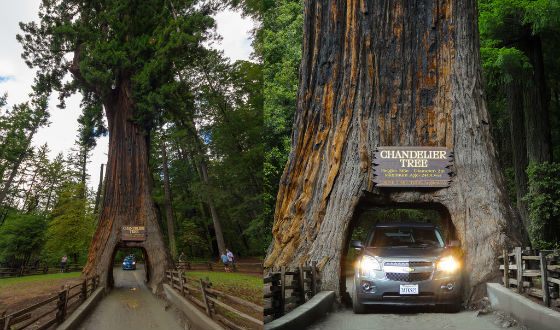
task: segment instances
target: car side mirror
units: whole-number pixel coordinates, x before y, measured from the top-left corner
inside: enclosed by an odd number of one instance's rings
[[[460,247],[460,241],[456,240],[453,240],[449,241],[449,242],[447,246],[450,247]]]
[[[351,243],[351,247],[357,250],[362,250],[364,247],[361,241],[357,240],[352,240]]]

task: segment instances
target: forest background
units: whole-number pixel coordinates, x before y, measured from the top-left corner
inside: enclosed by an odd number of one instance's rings
[[[110,68],[140,68],[133,84],[138,107],[133,120],[143,127],[150,143],[149,158],[153,188],[152,193],[161,227],[174,258],[183,252],[190,260],[216,258],[224,244],[240,256],[261,256],[264,248],[262,202],[262,64],[256,51],[249,60],[232,61],[211,45],[221,42],[216,30],[215,15],[227,10],[236,10],[257,21],[249,2],[231,1],[151,1],[150,5],[140,7],[130,6],[124,1],[107,1],[95,8],[81,2],[75,8],[101,11],[101,19],[122,30],[114,30],[116,37],[135,34],[134,41],[123,37],[120,43],[100,43],[90,54],[87,81],[111,86]],[[93,37],[65,16],[52,13],[72,12],[73,0],[43,0],[40,16],[44,25],[22,22],[17,38],[24,50],[22,57],[30,67],[38,69],[28,102],[9,106],[9,94],[0,97],[0,264],[9,268],[56,262],[65,254],[73,262],[84,263],[103,203],[104,167],[98,168],[100,181],[92,187],[88,186],[88,163],[99,139],[108,133],[101,100],[76,84],[70,84],[61,73],[67,59],[58,55],[74,41]],[[73,94],[81,95],[80,109],[68,108],[63,111],[80,111],[78,132],[72,151],[49,158],[49,144],[37,146],[32,143],[38,131],[50,124],[51,104],[66,108],[65,98]],[[119,17],[146,16],[146,22],[139,21],[133,26],[119,26]],[[122,55],[137,50],[137,59]],[[153,23],[162,25],[157,29],[150,29]]]
[[[527,230],[532,245],[536,248],[557,248],[560,238],[560,113],[560,0],[478,0],[480,46],[486,102],[490,112],[492,133],[499,161],[512,203],[516,206]],[[303,2],[299,0],[279,0],[266,3],[263,17],[264,133],[265,148],[264,179],[264,214],[266,233],[271,231],[278,186],[291,146],[291,134],[298,87],[298,71],[301,60],[301,37],[303,33]]]

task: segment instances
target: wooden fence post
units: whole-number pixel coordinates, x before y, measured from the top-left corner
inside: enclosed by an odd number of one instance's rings
[[[540,264],[541,278],[542,286],[543,298],[543,302],[545,306],[550,307],[550,295],[548,283],[548,274],[547,261],[546,256],[541,252],[539,253]]]
[[[10,330],[10,327],[11,315],[8,315],[4,320],[4,324],[3,329],[6,330]]]
[[[58,300],[57,305],[58,309],[56,315],[57,323],[60,324],[65,320],[67,309],[66,311],[67,306],[68,288],[68,286],[66,286],[59,292],[58,296]]]
[[[504,248],[503,252],[504,270],[504,274],[503,278],[504,286],[507,288],[509,288],[509,261],[508,250]]]
[[[515,261],[517,269],[516,271],[517,289],[518,293],[523,293],[523,276],[522,278],[523,269],[522,252],[521,247],[515,247],[514,251],[515,255]]]
[[[203,300],[206,310],[207,315],[211,317],[212,318],[209,302],[206,295],[205,285],[202,279],[199,279],[200,286],[202,294]]]
[[[312,296],[315,296],[317,292],[317,262],[315,261],[313,261],[311,265],[311,281],[312,285],[311,289],[312,293]]]
[[[299,304],[301,304],[305,303],[305,275],[304,268],[301,264],[299,267]]]
[[[281,268],[280,283],[281,287],[280,302],[280,314],[283,315],[285,314],[285,290],[286,282],[285,284],[286,273],[285,275],[286,270],[285,266],[282,266]]]
[[[179,276],[180,284],[181,296],[184,296],[184,276],[182,271]]]
[[[84,300],[87,299],[87,276],[82,283],[82,285],[80,295],[80,299]]]

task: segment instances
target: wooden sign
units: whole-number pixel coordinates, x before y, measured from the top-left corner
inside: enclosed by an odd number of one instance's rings
[[[378,147],[374,154],[374,184],[378,187],[418,187],[441,188],[449,186],[453,156],[451,151],[443,147]]]
[[[122,240],[125,241],[143,241],[146,239],[146,235],[145,226],[123,226],[122,229]]]

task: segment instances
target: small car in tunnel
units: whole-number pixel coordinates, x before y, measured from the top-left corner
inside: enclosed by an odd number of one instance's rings
[[[367,305],[434,305],[443,306],[447,311],[456,312],[460,310],[462,285],[462,260],[458,242],[452,241],[447,246],[438,227],[429,223],[378,223],[372,228],[364,244],[359,241],[352,241],[351,246],[359,251],[354,268],[352,303],[354,313],[364,313]]]
[[[122,269],[125,270],[136,270],[136,261],[134,257],[135,256],[130,255],[125,257],[122,263]]]

